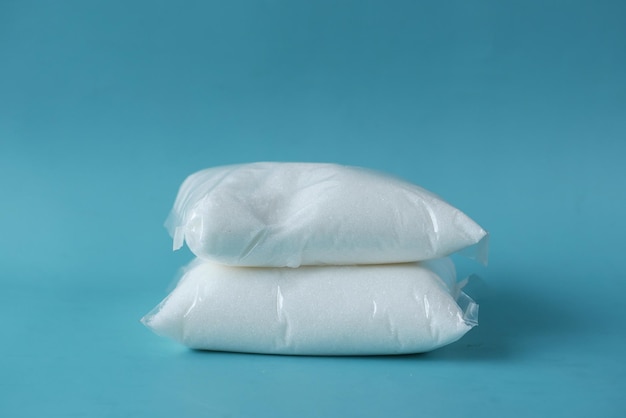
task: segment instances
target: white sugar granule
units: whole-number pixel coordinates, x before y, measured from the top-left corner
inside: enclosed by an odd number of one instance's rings
[[[199,257],[228,265],[241,266],[296,267],[302,265],[342,265],[410,262],[443,257],[472,245],[477,258],[486,259],[487,232],[463,213],[433,194],[415,185],[375,171],[332,164],[294,163],[255,163],[212,168],[198,172],[188,177],[181,187],[168,221],[168,227],[174,239],[174,249],[180,248],[185,240],[193,253]]]
[[[159,334],[174,339],[192,348],[223,351],[309,355],[367,355],[415,353],[428,351],[457,340],[476,324],[477,306],[456,289],[452,262],[446,259],[420,263],[362,266],[334,266],[302,267],[297,269],[229,267],[199,260],[192,263],[172,293],[141,321]],[[465,297],[465,301],[470,301],[465,310],[460,309],[453,296],[456,292]],[[449,275],[441,280],[432,270]]]

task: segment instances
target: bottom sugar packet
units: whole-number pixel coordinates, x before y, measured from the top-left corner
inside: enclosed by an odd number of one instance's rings
[[[192,262],[171,294],[141,321],[159,335],[174,339],[191,348],[220,351],[299,355],[382,355],[426,352],[456,341],[477,324],[478,307],[456,284],[454,266],[448,258],[419,263],[357,266],[329,266],[290,268],[254,268],[230,267],[199,260]]]

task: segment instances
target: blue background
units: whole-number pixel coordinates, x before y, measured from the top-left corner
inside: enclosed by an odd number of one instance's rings
[[[626,417],[626,325],[624,255],[626,224],[626,3],[619,1],[244,1],[73,1],[1,0],[0,5],[0,247],[0,417],[248,416],[295,417],[529,416]],[[476,271],[483,277],[474,290],[481,307],[481,324],[459,342],[426,355],[370,358],[309,358],[193,352],[152,334],[138,319],[162,299],[178,268],[191,258],[188,250],[171,253],[171,241],[161,226],[186,175],[208,166],[260,160],[333,162],[370,167],[393,173],[435,191],[492,232],[491,261],[488,269],[461,259],[460,273]]]

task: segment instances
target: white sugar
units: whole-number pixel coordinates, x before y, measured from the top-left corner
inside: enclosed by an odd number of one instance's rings
[[[448,259],[421,264],[413,263],[378,266],[337,266],[288,268],[250,268],[228,267],[201,260],[192,263],[174,291],[151,313],[142,320],[158,334],[172,338],[190,347],[211,350],[282,354],[337,355],[398,354],[428,351],[457,340],[475,324],[475,306],[472,302],[464,312],[454,300],[454,268]],[[440,278],[432,270],[449,276]]]
[[[410,262],[443,257],[472,245],[479,252],[486,247],[487,232],[463,213],[433,194],[417,186],[390,176],[365,169],[328,164],[296,163],[256,163],[207,169],[191,175],[181,187],[168,223],[177,249],[186,241],[194,254],[201,258],[228,265],[245,266],[297,267],[301,265],[341,265]]]

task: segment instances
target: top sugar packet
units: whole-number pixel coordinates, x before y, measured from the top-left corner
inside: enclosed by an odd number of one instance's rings
[[[486,263],[488,233],[469,217],[434,194],[418,186],[382,173],[366,169],[333,164],[260,162],[211,168],[192,174],[182,184],[166,225],[174,241],[174,249],[179,249],[185,242],[197,257],[232,266],[281,267],[297,267],[303,265],[336,265],[381,264],[420,261],[443,257],[462,250],[466,254]]]

